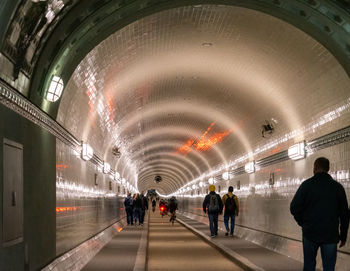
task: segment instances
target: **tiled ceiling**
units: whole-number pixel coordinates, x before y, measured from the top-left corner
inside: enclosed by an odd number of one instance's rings
[[[296,129],[304,127],[349,97],[349,78],[333,56],[320,44],[296,28],[278,19],[262,13],[244,8],[223,6],[206,5],[202,6],[190,6],[167,10],[136,21],[110,36],[91,51],[78,66],[67,85],[59,108],[58,121],[77,137],[89,142],[97,153],[106,160],[131,182],[138,180],[139,191],[155,187],[162,193],[171,193],[196,177],[253,150]],[[270,138],[262,138],[261,125],[272,119],[277,120],[276,130]],[[350,124],[350,116],[344,116],[335,124],[323,125],[318,134]],[[282,149],[296,141],[316,137],[310,131],[279,145]],[[114,158],[111,149],[118,145],[122,154],[119,159]],[[163,180],[159,185],[154,182],[155,175],[163,175]],[[260,155],[268,155],[268,150]]]

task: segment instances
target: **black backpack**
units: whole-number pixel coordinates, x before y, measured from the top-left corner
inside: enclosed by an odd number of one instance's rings
[[[210,195],[208,211],[211,213],[214,213],[219,212],[219,204],[218,200],[219,200],[217,195],[215,193],[214,195]]]
[[[236,204],[234,199],[235,197],[235,195],[233,195],[231,199],[227,193],[227,198],[225,202],[225,212],[229,214],[234,214],[236,210]]]

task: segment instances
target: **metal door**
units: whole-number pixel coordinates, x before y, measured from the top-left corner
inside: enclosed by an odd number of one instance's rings
[[[15,142],[5,139],[4,138],[3,145],[3,216],[3,246],[10,246],[23,241],[23,146]]]

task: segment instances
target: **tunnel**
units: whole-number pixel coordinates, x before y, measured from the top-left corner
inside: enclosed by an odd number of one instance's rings
[[[350,0],[39,0],[0,0],[0,203],[0,271],[35,270],[254,270],[266,271],[303,270],[303,231],[290,212],[290,204],[299,187],[313,175],[314,161],[320,156],[330,160],[329,175],[344,188],[346,195],[350,200]],[[239,203],[239,213],[235,220],[234,238],[225,237],[224,217],[220,214],[218,238],[210,238],[209,221],[201,206],[212,184],[222,198],[231,185]],[[127,225],[125,199],[130,194],[143,194],[150,199],[143,225]],[[161,217],[157,204],[154,212],[151,208],[153,198],[166,199],[176,197],[178,204],[175,224],[169,223],[169,216]],[[350,240],[343,246],[337,248],[336,271],[350,271]],[[323,270],[321,256],[318,251],[317,270]]]

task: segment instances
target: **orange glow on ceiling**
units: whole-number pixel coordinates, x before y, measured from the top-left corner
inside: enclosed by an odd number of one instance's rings
[[[191,138],[182,146],[177,149],[176,153],[180,153],[185,155],[186,156],[191,150],[202,151],[206,151],[208,150],[214,145],[221,142],[226,136],[232,132],[232,129],[229,130],[224,132],[218,133],[214,133],[213,135],[209,136],[208,135],[215,123],[211,123],[207,129],[203,134],[198,140]]]

